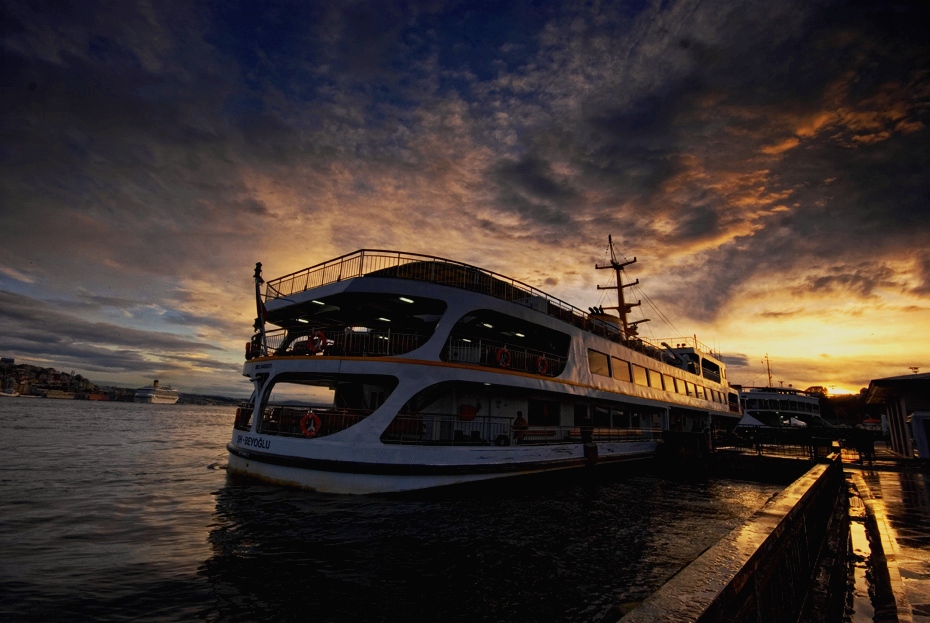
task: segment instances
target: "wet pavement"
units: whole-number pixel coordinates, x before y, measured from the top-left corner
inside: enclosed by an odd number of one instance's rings
[[[843,460],[846,473],[858,493],[867,514],[877,530],[881,548],[887,573],[885,580],[889,583],[896,612],[882,612],[881,605],[876,608],[875,621],[900,621],[906,623],[930,623],[930,474],[924,465],[900,458],[878,442],[873,461],[861,461],[857,453],[844,450]],[[851,518],[855,520],[857,504],[851,504]],[[873,558],[878,549],[873,545]]]

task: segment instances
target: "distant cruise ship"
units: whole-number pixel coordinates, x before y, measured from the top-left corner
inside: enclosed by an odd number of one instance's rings
[[[137,389],[134,398],[134,402],[141,403],[170,404],[174,404],[178,402],[179,398],[179,393],[169,386],[164,388],[159,387],[159,380],[154,380],[152,386],[148,386]]]

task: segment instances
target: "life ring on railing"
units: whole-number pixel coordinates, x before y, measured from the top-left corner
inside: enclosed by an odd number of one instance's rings
[[[496,352],[496,360],[497,364],[501,367],[506,368],[510,367],[511,363],[511,356],[509,351],[505,348],[499,348]]]
[[[300,421],[300,428],[303,434],[308,438],[314,437],[319,431],[321,427],[321,419],[311,410],[304,415]]]
[[[312,335],[309,339],[312,343],[312,347],[310,348],[310,352],[314,353],[323,352],[327,345],[327,339],[325,335],[322,331],[318,331]]]
[[[246,343],[245,348],[245,359],[247,360],[251,360],[252,358],[252,346],[251,341],[250,341]]]
[[[477,414],[477,410],[475,406],[470,404],[461,404],[459,408],[458,416],[461,421],[465,422],[469,422],[475,419]]]
[[[539,356],[536,361],[536,369],[538,374],[543,375],[547,374],[548,368],[548,359],[544,356]]]

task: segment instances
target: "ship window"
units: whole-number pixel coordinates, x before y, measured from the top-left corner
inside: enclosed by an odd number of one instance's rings
[[[655,370],[647,369],[647,374],[649,386],[655,388],[662,389],[662,385],[661,374]]]
[[[573,426],[580,426],[587,423],[588,415],[588,404],[574,404],[574,415]]]
[[[663,386],[666,391],[673,392],[675,391],[674,381],[673,377],[666,375],[662,375]]]
[[[588,357],[589,367],[592,374],[604,376],[610,376],[609,358],[607,354],[597,351],[589,349],[588,352]]]
[[[612,368],[613,376],[615,379],[627,382],[632,382],[632,378],[630,372],[630,365],[627,361],[616,358],[612,358]]]
[[[686,392],[688,396],[695,396],[695,388],[694,384],[690,382],[685,382],[686,388]]]
[[[337,433],[363,420],[387,399],[398,383],[395,377],[367,375],[333,375],[309,373],[282,373],[275,377],[271,384],[263,388],[258,429],[262,434],[301,437],[307,436],[302,427],[306,425],[305,417],[309,410],[313,411],[318,420],[315,438]]]
[[[632,363],[633,378],[635,383],[639,385],[648,386],[648,381],[646,371],[647,370],[643,367]]]
[[[798,409],[798,403],[795,401],[789,401],[789,409],[792,411],[797,411]]]
[[[561,422],[560,413],[560,403],[556,401],[530,399],[528,402],[527,417],[528,424],[534,426],[559,426]]]
[[[565,333],[519,318],[491,310],[473,310],[456,322],[440,354],[442,361],[469,363],[497,367],[507,367],[511,369],[549,376],[556,376],[562,373],[566,364],[571,338]]]
[[[607,408],[599,407],[595,407],[593,417],[593,426],[605,428],[610,426],[610,414]]]
[[[440,318],[446,310],[446,303],[440,300],[418,297],[414,302],[407,302],[393,294],[344,292],[316,300],[287,306],[279,310],[269,311],[268,321],[281,329],[268,331],[268,344],[277,356],[319,354],[330,356],[383,356],[400,354],[411,351],[425,344],[433,334]],[[313,345],[312,338],[323,335],[326,343]],[[308,353],[308,347],[314,347],[313,352]]]

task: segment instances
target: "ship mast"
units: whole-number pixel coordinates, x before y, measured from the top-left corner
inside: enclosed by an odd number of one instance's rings
[[[623,268],[638,261],[636,257],[631,260],[623,262],[618,261],[612,241],[612,235],[608,236],[610,256],[610,265],[595,265],[595,269],[611,269],[615,271],[616,285],[612,286],[597,286],[598,290],[616,289],[618,305],[604,308],[617,310],[622,324],[623,333],[625,337],[635,337],[637,333],[637,325],[650,320],[646,319],[629,323],[628,316],[633,307],[641,305],[641,301],[626,304],[623,289],[640,284],[638,279],[630,283],[624,284],[622,278]]]
[[[767,387],[772,387],[772,376],[770,367],[768,354],[766,353],[764,362],[766,367],[768,383]]]
[[[255,356],[267,356],[267,339],[265,325],[267,314],[261,295],[261,285],[265,282],[262,278],[262,264],[257,261],[253,277],[255,286],[257,314],[253,327],[258,335],[260,335],[259,351]]]

